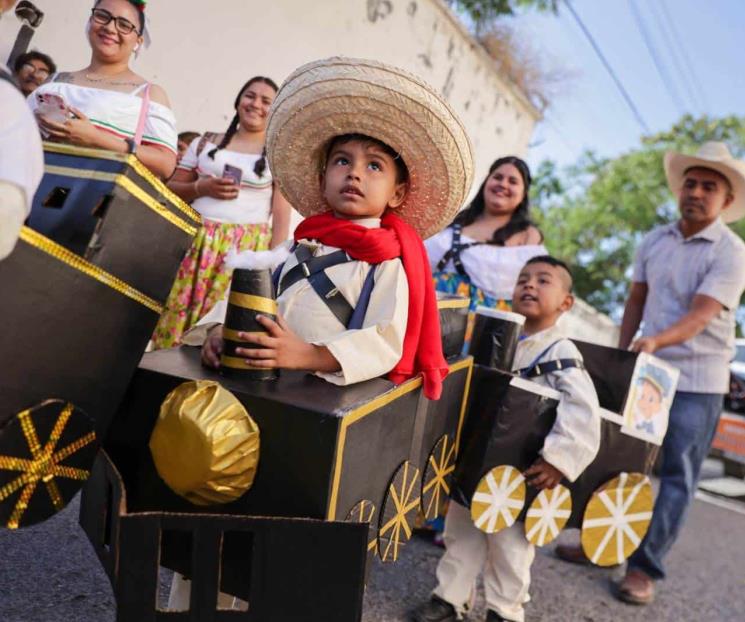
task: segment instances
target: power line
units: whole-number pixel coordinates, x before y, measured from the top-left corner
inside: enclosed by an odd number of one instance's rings
[[[673,38],[676,43],[687,70],[687,74],[690,78],[701,101],[705,112],[709,109],[709,107],[705,92],[701,87],[700,83],[694,70],[686,49],[682,42],[681,38],[674,21],[670,14],[667,6],[665,0],[660,0],[660,5],[665,18],[669,25]]]
[[[649,128],[638,109],[615,72],[606,59],[595,40],[573,7],[570,0],[564,0],[564,2],[583,33],[590,43],[595,53],[613,80],[621,95],[637,121],[644,131],[648,133],[650,132]]]
[[[655,67],[664,85],[667,92],[680,114],[685,111],[685,107],[682,102],[675,86],[672,80],[660,58],[653,41],[636,4],[635,0],[629,0],[628,2],[638,29],[646,46]]]
[[[664,43],[669,52],[673,62],[675,71],[679,76],[682,83],[693,106],[704,112],[701,101],[692,83],[692,77],[686,69],[682,65],[679,53],[669,32],[670,24],[665,24],[661,15],[658,2],[651,2],[649,5],[655,21],[659,30],[663,34]]]

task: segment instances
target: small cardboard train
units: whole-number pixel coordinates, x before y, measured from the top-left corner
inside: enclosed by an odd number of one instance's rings
[[[437,516],[449,495],[485,515],[482,525],[524,519],[527,535],[540,545],[564,525],[582,526],[583,542],[595,541],[591,556],[600,565],[630,554],[638,541],[652,502],[647,480],[657,449],[654,439],[626,434],[634,419],[624,420],[640,361],[635,354],[578,342],[606,413],[599,455],[577,481],[555,495],[520,494],[519,472],[535,458],[554,419],[557,395],[496,368],[462,355],[468,301],[454,298],[439,299],[443,343],[451,370],[437,403],[423,397],[419,378],[396,386],[382,378],[342,388],[300,372],[282,372],[277,380],[252,380],[203,368],[197,349],[186,347],[146,354],[137,366],[180,262],[200,221],[132,158],[49,144],[46,153],[48,169],[29,224],[12,256],[0,264],[0,280],[11,301],[0,312],[9,337],[0,347],[1,360],[14,363],[0,383],[0,520],[11,528],[39,522],[62,508],[86,480],[79,519],[113,584],[119,621],[200,620],[287,621],[301,619],[347,622],[361,618],[365,573],[372,556],[395,562],[411,533],[415,515]],[[256,436],[248,452],[259,458],[252,467],[192,496],[174,492],[178,482],[194,475],[188,469],[165,482],[150,446],[164,407],[200,409],[226,403],[236,422],[251,418]],[[157,603],[159,565],[176,570],[193,581],[188,611],[164,611]],[[247,610],[220,611],[218,592],[229,593],[248,603]],[[474,352],[484,343],[500,344],[493,333],[478,337]],[[186,446],[187,435],[169,444],[179,452]],[[618,507],[611,518],[605,516],[614,502]],[[494,497],[508,500],[495,508]]]

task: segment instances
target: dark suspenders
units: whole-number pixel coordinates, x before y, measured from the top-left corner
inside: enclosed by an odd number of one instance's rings
[[[323,256],[315,257],[307,246],[299,245],[294,252],[299,263],[289,270],[281,279],[277,288],[277,296],[302,279],[307,279],[310,285],[336,318],[346,327],[350,329],[356,329],[361,328],[374,284],[375,265],[372,265],[365,279],[356,309],[347,301],[325,272],[327,268],[354,260],[341,250]]]
[[[538,361],[552,348],[561,340],[557,340],[544,349],[533,361],[530,365],[517,371],[518,375],[523,378],[532,378],[565,369],[573,368],[584,369],[584,365],[582,359],[557,359],[538,364]]]
[[[445,253],[437,265],[437,270],[440,271],[444,270],[449,261],[452,260],[456,271],[470,282],[470,277],[462,263],[461,252],[474,246],[485,244],[482,242],[462,243],[461,240],[462,227],[459,223],[452,226],[452,240],[450,249]]]

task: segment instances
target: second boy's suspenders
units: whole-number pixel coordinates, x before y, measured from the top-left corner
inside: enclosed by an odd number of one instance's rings
[[[372,265],[365,279],[356,308],[347,301],[325,272],[327,268],[354,260],[343,251],[338,251],[325,255],[314,257],[308,246],[300,245],[294,250],[298,264],[292,268],[280,279],[278,278],[281,267],[276,271],[275,286],[278,296],[298,281],[306,278],[314,290],[336,318],[348,329],[361,329],[374,284],[375,265]]]
[[[584,369],[584,365],[582,359],[557,359],[538,364],[538,361],[552,348],[562,340],[557,340],[551,344],[546,348],[535,358],[531,364],[524,368],[518,370],[519,376],[527,379],[532,378],[564,369],[575,368]]]

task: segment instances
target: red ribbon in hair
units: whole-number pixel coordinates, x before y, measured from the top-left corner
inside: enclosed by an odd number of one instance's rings
[[[427,398],[434,400],[439,399],[442,389],[442,382],[448,372],[448,367],[442,352],[439,316],[428,257],[421,239],[414,229],[399,217],[389,211],[381,218],[381,228],[368,228],[349,220],[337,218],[330,212],[307,217],[297,228],[294,235],[296,241],[303,239],[317,240],[326,245],[342,249],[354,259],[373,264],[400,257],[407,277],[409,292],[408,321],[404,340],[402,357],[387,377],[398,384],[420,373],[423,377],[424,393]]]

